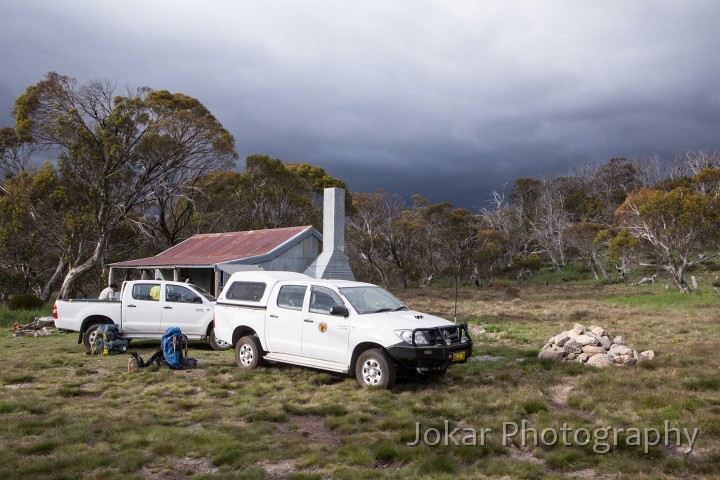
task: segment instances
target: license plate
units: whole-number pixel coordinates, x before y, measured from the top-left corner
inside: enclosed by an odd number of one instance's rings
[[[452,360],[453,362],[465,360],[466,354],[466,352],[462,351],[461,352],[457,352],[452,354]]]

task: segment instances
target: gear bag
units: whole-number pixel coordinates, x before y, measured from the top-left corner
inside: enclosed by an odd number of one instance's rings
[[[116,324],[103,324],[96,329],[94,339],[91,345],[90,354],[93,355],[113,355],[127,352],[128,341],[118,339],[119,326]]]
[[[155,363],[159,365],[166,365],[171,369],[176,370],[195,367],[198,364],[196,359],[187,357],[188,345],[187,337],[181,333],[180,327],[171,327],[162,335],[160,347],[146,363],[136,353],[132,353],[134,361],[132,367],[129,363],[129,370],[134,369],[136,364],[140,368],[147,367]]]

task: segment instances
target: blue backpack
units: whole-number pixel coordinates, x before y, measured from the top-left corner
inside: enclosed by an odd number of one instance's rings
[[[147,362],[143,362],[141,358],[134,353],[132,355],[138,362],[138,367],[146,367],[156,363],[159,365],[167,365],[170,369],[177,370],[190,367],[194,367],[198,364],[196,359],[187,357],[188,345],[187,337],[182,333],[179,327],[170,327],[163,335],[161,339],[161,345],[157,352]]]
[[[184,360],[187,356],[187,337],[181,333],[181,329],[178,327],[172,327],[167,329],[161,340],[161,347],[165,361],[171,369],[182,369],[184,366]]]

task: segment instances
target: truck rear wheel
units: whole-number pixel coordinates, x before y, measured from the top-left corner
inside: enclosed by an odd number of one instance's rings
[[[85,332],[83,336],[83,343],[87,351],[90,352],[95,339],[96,334],[96,330],[98,329],[101,324],[93,324],[88,327]]]
[[[209,344],[213,350],[219,351],[223,351],[232,348],[232,344],[218,340],[216,337],[213,329],[210,333],[209,338]]]
[[[396,367],[391,357],[383,349],[369,349],[361,354],[356,363],[355,371],[357,380],[360,386],[364,388],[390,388],[394,385],[396,378]]]
[[[252,335],[240,338],[235,347],[235,357],[237,366],[241,368],[249,370],[257,368],[261,362],[263,354],[262,348],[258,336]]]

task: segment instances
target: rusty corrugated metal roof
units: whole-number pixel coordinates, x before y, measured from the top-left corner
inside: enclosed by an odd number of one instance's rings
[[[146,258],[116,263],[110,266],[130,268],[172,266],[198,266],[205,265],[210,266],[225,262],[253,257],[269,253],[294,237],[313,227],[303,226],[273,229],[207,234],[198,234],[163,252],[153,257]]]

